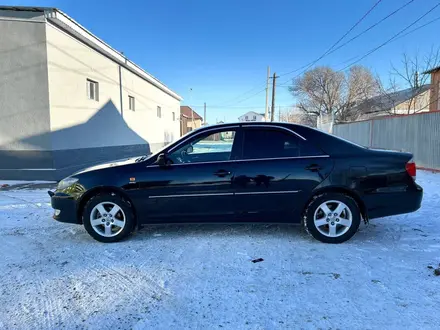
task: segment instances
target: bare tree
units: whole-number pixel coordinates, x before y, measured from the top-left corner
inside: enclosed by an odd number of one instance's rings
[[[300,110],[307,115],[321,118],[324,117],[334,116],[336,121],[349,121],[357,119],[359,115],[357,105],[363,101],[379,93],[376,80],[370,70],[361,66],[354,66],[346,73],[335,71],[329,67],[317,67],[308,71],[302,76],[295,80],[289,89],[292,94],[298,101],[297,105]]]
[[[301,111],[294,107],[290,107],[292,108],[286,108],[281,111],[280,112],[280,121],[283,122],[295,123],[309,126],[314,127],[316,127],[317,121],[317,117],[314,115],[309,115]]]
[[[435,49],[432,47],[429,53],[422,56],[418,52],[413,55],[409,55],[408,53],[402,53],[401,66],[397,67],[392,64],[391,76],[397,77],[401,81],[403,89],[410,89],[410,92],[413,96],[404,104],[408,115],[412,111],[417,112],[426,108],[423,104],[419,104],[420,95],[425,88],[425,85],[429,83],[430,76],[422,73],[440,64],[440,48]]]

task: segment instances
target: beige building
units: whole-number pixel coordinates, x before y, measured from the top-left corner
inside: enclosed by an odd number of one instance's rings
[[[150,153],[179,137],[180,133],[179,115],[181,97],[162,83],[62,12],[54,8],[40,8],[0,6],[0,178],[59,179],[83,167],[105,161]]]
[[[440,66],[431,69],[423,73],[426,74],[430,74],[431,76],[431,85],[430,96],[429,107],[429,111],[440,111]]]
[[[361,120],[382,116],[393,115],[407,115],[417,113],[425,112],[429,111],[431,88],[430,90],[430,85],[424,85],[417,88],[410,88],[383,95],[376,96],[363,102],[355,107],[353,111],[360,113],[359,118]]]
[[[203,118],[189,106],[181,106],[180,108],[181,120],[181,126],[180,131],[182,136],[191,131],[201,127],[203,124]]]

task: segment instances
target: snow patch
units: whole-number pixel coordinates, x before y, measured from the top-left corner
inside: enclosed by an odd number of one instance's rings
[[[440,323],[439,304],[440,278],[434,274],[440,263],[440,174],[418,171],[417,182],[425,188],[422,209],[415,213],[372,220],[369,226],[365,226],[349,241],[340,245],[327,245],[314,240],[304,234],[301,227],[274,225],[170,225],[144,229],[125,241],[113,244],[104,244],[94,241],[81,226],[59,223],[53,220],[46,190],[24,190],[0,191],[0,240],[2,245],[0,263],[2,282],[0,289],[0,328],[26,329],[31,328],[51,329],[74,328],[169,329],[212,328],[235,329],[337,328],[348,329],[436,329]],[[260,258],[265,261],[253,263],[249,261]]]

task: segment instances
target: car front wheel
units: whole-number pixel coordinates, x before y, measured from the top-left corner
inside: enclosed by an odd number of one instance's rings
[[[113,193],[105,193],[103,194],[99,194],[91,198],[87,203],[84,209],[83,216],[83,223],[86,230],[93,238],[101,242],[109,243],[118,241],[129,235],[133,231],[135,219],[129,203],[124,200],[121,196]]]
[[[360,210],[355,200],[345,194],[335,193],[325,193],[318,196],[314,197],[307,207],[304,216],[304,225],[309,234],[319,241],[326,243],[341,243],[347,241],[355,234],[359,227],[361,219]]]

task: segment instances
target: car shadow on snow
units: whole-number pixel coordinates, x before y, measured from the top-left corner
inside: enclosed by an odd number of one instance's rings
[[[268,238],[280,238],[288,240],[294,240],[312,243],[322,244],[309,235],[305,230],[302,225],[295,224],[219,224],[205,223],[207,224],[165,224],[143,225],[141,229],[134,231],[133,235],[129,236],[119,243],[132,242],[143,242],[153,239],[168,238],[183,239],[188,238],[231,237]],[[421,240],[429,235],[421,230],[416,228],[400,226],[396,226],[394,216],[389,218],[379,219],[367,225],[361,223],[359,230],[346,244],[373,243],[378,244],[382,244],[399,241],[403,235],[420,236]],[[73,234],[81,241],[90,241],[91,239],[82,226],[72,225],[72,228],[63,231],[67,240]]]
[[[167,237],[192,237],[197,236],[204,237],[245,236],[295,236],[307,238],[307,234],[300,225],[284,224],[216,224],[208,223],[206,224],[176,224],[144,225],[141,230],[136,232],[136,236],[131,239],[142,240],[151,238],[151,236],[156,237],[166,236]]]

